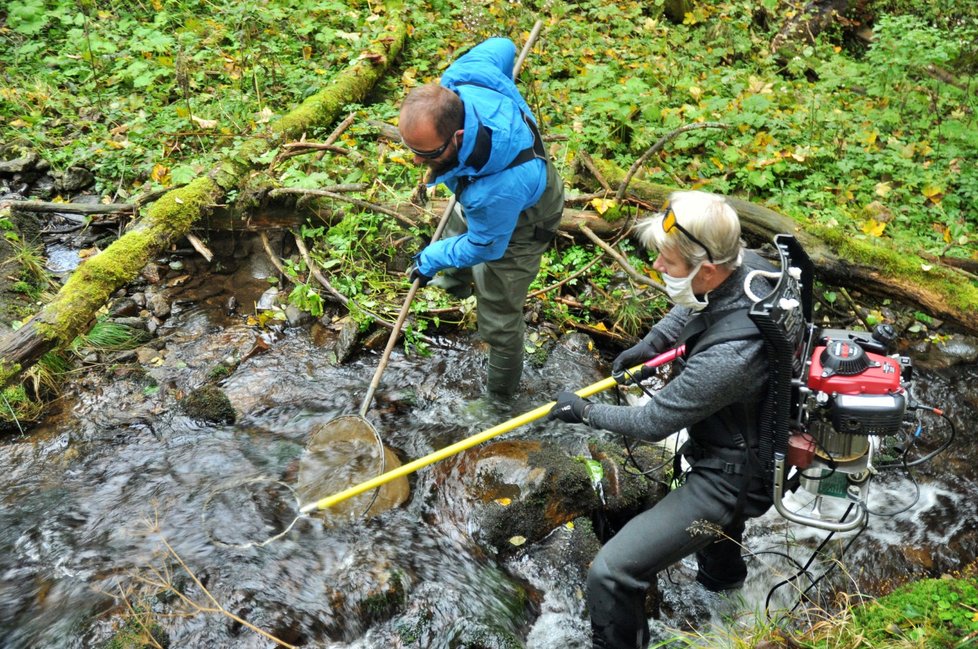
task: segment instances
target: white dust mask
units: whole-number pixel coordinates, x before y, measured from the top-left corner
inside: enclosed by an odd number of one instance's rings
[[[666,288],[666,292],[676,305],[683,306],[695,311],[700,311],[708,305],[708,300],[705,295],[703,301],[698,300],[695,295],[691,285],[702,264],[698,264],[686,277],[679,278],[673,277],[665,273],[661,273]]]

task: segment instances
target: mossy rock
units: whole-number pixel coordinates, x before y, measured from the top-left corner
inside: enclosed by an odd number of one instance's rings
[[[491,445],[481,450],[469,487],[476,499],[484,504],[475,507],[474,515],[478,520],[474,527],[479,530],[480,540],[503,556],[511,554],[524,544],[541,540],[555,528],[580,516],[589,514],[600,505],[583,464],[566,455],[559,447],[538,442],[506,441]]]
[[[893,592],[853,611],[854,621],[863,636],[874,645],[897,639],[916,641],[926,637],[926,646],[935,648],[967,646],[959,643],[963,638],[978,638],[978,621],[974,612],[978,607],[978,579],[972,577],[963,579],[946,578],[921,580],[899,588]]]
[[[180,403],[182,410],[190,417],[204,421],[230,424],[236,421],[236,413],[228,397],[223,390],[214,386],[204,386],[192,392],[184,399]]]

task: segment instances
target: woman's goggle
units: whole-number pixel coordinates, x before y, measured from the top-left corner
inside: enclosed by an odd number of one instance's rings
[[[715,263],[710,251],[706,246],[686,229],[678,223],[676,215],[671,206],[667,206],[662,218],[662,227],[664,232],[668,233],[675,229],[682,233],[691,241],[699,246],[705,251],[710,263]]]
[[[415,149],[410,146],[401,139],[405,147],[415,155],[424,159],[435,159],[442,155],[454,138],[455,133],[452,134],[445,142],[445,143],[436,149],[426,151]]]

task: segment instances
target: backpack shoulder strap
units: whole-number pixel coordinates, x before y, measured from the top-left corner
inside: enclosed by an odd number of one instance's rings
[[[757,326],[749,316],[749,308],[743,308],[717,315],[711,314],[699,314],[695,316],[686,324],[679,337],[679,342],[687,344],[687,358],[693,354],[720,343],[744,339],[761,338],[761,333]]]

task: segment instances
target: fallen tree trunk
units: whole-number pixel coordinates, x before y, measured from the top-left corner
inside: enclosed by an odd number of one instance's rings
[[[194,226],[213,231],[229,231],[266,232],[270,230],[295,229],[304,224],[326,225],[333,226],[345,216],[345,210],[339,206],[343,201],[308,196],[296,202],[268,201],[244,215],[234,210],[218,209]],[[560,225],[561,232],[572,234],[581,233],[580,226],[585,225],[594,232],[605,236],[615,234],[625,225],[624,220],[616,222],[608,221],[595,211],[565,208]],[[399,205],[383,205],[382,213],[395,212],[405,219],[433,227],[438,214],[444,211],[448,199],[435,199],[424,209],[407,203]]]
[[[802,45],[814,43],[817,36],[837,21],[849,8],[849,0],[814,0],[809,2],[800,10],[789,14],[778,33],[771,41],[771,51],[787,58],[801,49]]]
[[[727,198],[739,214],[744,231],[749,237],[768,242],[778,233],[794,234],[812,259],[819,278],[829,284],[856,289],[868,294],[896,299],[936,318],[953,323],[967,333],[978,334],[978,285],[969,274],[951,266],[936,264],[912,252],[895,249],[882,240],[863,240],[854,238],[839,229],[798,222],[772,209],[734,197]],[[645,202],[660,206],[675,188],[632,179],[627,192]],[[602,174],[612,185],[622,182],[626,172],[608,161],[595,160]]]
[[[67,345],[91,324],[98,310],[105,305],[114,292],[135,278],[143,267],[174,241],[190,232],[191,226],[243,180],[262,154],[286,141],[297,139],[311,129],[328,125],[340,116],[342,108],[349,103],[362,101],[402,48],[408,32],[397,3],[382,34],[356,62],[334,78],[330,85],[272,124],[271,133],[248,141],[205,176],[163,195],[131,229],[99,254],[86,260],[71,276],[52,301],[20,328],[0,339],[0,386],[8,385],[47,352]]]

